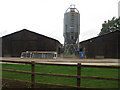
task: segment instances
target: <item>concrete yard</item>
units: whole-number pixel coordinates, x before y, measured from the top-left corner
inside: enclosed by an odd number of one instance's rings
[[[70,58],[64,58],[50,59],[35,59],[27,58],[23,59],[19,58],[5,57],[1,58],[0,59],[1,60],[7,60],[11,61],[9,60],[16,61],[29,61],[27,62],[35,61],[37,63],[50,63],[65,64],[73,64],[82,63],[84,65],[120,65],[120,60],[118,59],[84,59]]]

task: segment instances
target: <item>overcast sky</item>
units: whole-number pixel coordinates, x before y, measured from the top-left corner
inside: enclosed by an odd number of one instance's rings
[[[80,41],[81,41],[97,36],[100,31],[100,30],[102,27],[102,22],[103,24],[105,20],[112,19],[112,17],[118,17],[118,1],[120,0],[0,0],[0,37],[6,35],[23,29],[27,29],[53,38],[59,40],[62,44],[64,43],[63,32],[63,22],[64,14],[66,10],[71,4],[75,4],[80,13]]]

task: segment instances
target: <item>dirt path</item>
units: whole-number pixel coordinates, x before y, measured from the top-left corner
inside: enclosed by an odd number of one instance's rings
[[[52,63],[67,64],[72,64],[81,63],[85,65],[120,65],[120,61],[117,59],[83,59],[69,58],[64,58],[50,59],[32,59],[28,58],[24,59],[18,58],[10,58],[12,57],[7,58],[3,57],[5,58],[0,58],[0,60],[7,60],[11,61],[9,60],[16,61],[24,61],[29,62],[34,61],[38,63]]]

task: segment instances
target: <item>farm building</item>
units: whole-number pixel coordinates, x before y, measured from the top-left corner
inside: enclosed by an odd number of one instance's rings
[[[113,32],[112,32],[96,37],[80,42],[80,50],[84,52],[84,57],[87,58],[120,58],[120,47],[119,49],[120,43],[120,31],[118,30]]]
[[[60,54],[60,50],[62,45],[61,44],[59,41],[54,39],[40,34],[24,29],[23,30],[7,35],[2,37],[2,56],[5,57],[20,57],[21,53],[27,51],[55,51],[59,53],[57,54]]]

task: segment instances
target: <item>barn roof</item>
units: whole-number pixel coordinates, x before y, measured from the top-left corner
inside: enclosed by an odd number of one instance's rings
[[[56,41],[61,44],[59,41],[53,38],[40,34],[26,29],[21,29],[23,30],[17,31],[16,32],[3,36],[2,37],[2,38],[10,36],[14,34],[16,34],[20,32],[26,32],[24,31],[36,34],[50,39]]]
[[[120,30],[115,30],[117,31],[110,32],[99,36],[88,39],[80,42],[81,43],[91,40],[99,38],[107,35],[116,33],[120,33]]]

